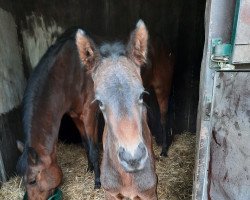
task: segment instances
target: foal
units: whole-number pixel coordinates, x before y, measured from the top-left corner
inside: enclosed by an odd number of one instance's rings
[[[23,126],[26,140],[24,149],[17,166],[19,173],[24,176],[25,184],[28,195],[28,199],[46,199],[52,194],[54,190],[60,183],[62,179],[62,173],[61,169],[57,163],[56,156],[56,147],[59,128],[62,117],[65,113],[69,113],[73,119],[80,132],[82,137],[86,143],[87,154],[89,161],[89,168],[95,170],[95,188],[100,187],[100,176],[98,160],[97,137],[97,129],[95,113],[96,113],[98,106],[90,103],[94,100],[93,82],[87,66],[82,65],[79,56],[75,40],[76,30],[70,30],[65,33],[58,39],[54,45],[49,48],[30,77],[24,96],[23,105]]]
[[[95,97],[103,114],[105,120],[105,124],[103,136],[103,157],[101,167],[101,180],[103,188],[106,190],[106,199],[124,199],[122,198],[153,200],[157,199],[156,189],[157,181],[157,177],[155,171],[155,164],[152,146],[151,134],[147,124],[146,113],[146,109],[143,103],[143,98],[144,90],[140,73],[140,68],[146,61],[148,37],[148,32],[144,23],[140,20],[137,24],[136,28],[132,33],[126,50],[118,47],[120,46],[104,50],[105,58],[98,52],[93,42],[83,31],[79,30],[76,39],[80,57],[82,61],[88,68],[92,68],[92,75],[94,82]]]

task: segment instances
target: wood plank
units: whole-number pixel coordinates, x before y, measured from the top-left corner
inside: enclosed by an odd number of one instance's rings
[[[177,62],[175,77],[175,95],[174,99],[176,108],[175,114],[176,118],[175,122],[176,133],[187,131],[195,132],[197,109],[200,67],[203,45],[203,20],[205,4],[205,0],[193,0],[185,1],[181,0],[169,1],[164,0],[156,1],[124,0],[117,2],[113,0],[72,1],[70,7],[65,10],[66,1],[64,0],[57,4],[52,1],[42,0],[36,2],[36,4],[30,4],[29,0],[17,1],[14,6],[17,23],[19,26],[25,52],[25,62],[30,70],[33,68],[47,48],[54,40],[59,33],[69,27],[76,25],[82,26],[85,30],[110,40],[122,39],[127,40],[130,32],[134,27],[139,18],[144,20],[150,32],[150,38],[154,38],[154,35],[160,36],[170,48],[177,58]]]

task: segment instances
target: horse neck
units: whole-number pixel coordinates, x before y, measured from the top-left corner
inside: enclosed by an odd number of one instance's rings
[[[32,147],[36,150],[38,154],[43,155],[49,155],[53,152],[57,142],[58,136],[58,132],[60,124],[60,120],[56,120],[58,121],[53,121],[49,122],[48,120],[48,126],[46,127],[41,126],[37,126],[31,129],[30,137],[29,138],[28,142],[30,147]]]
[[[33,108],[30,119],[30,127],[27,134],[28,146],[35,148],[38,153],[46,155],[51,154],[55,145],[57,141],[59,128],[60,126],[61,118],[68,108],[64,105],[63,96],[58,94],[55,93],[49,96],[44,99],[41,97],[35,100],[33,104]],[[58,96],[55,98],[56,94]]]
[[[51,153],[57,141],[60,124],[62,116],[67,112],[73,107],[74,102],[81,102],[81,94],[85,75],[80,63],[72,63],[71,59],[66,59],[66,55],[67,56],[72,57],[77,57],[76,52],[71,50],[71,43],[67,43],[60,51],[55,59],[55,61],[51,67],[49,71],[45,80],[41,81],[41,85],[39,89],[39,96],[35,95],[31,102],[31,105],[26,105],[26,120],[29,128],[25,130],[27,137],[29,146],[37,148],[40,148],[41,152],[47,153]],[[65,58],[64,60],[60,60],[63,58],[61,57]]]

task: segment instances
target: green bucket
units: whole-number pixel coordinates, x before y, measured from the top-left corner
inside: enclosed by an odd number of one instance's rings
[[[54,194],[47,199],[50,200],[62,200],[62,195],[63,197],[62,192],[58,187],[54,192]],[[28,200],[28,198],[27,191],[24,196],[23,200]]]

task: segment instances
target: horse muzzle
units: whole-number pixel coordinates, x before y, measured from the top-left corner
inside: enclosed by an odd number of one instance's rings
[[[148,157],[148,152],[146,146],[141,142],[137,147],[135,151],[132,153],[128,150],[122,147],[119,147],[118,152],[118,158],[121,165],[127,173],[128,172],[135,172],[143,169],[145,165],[145,163]]]

